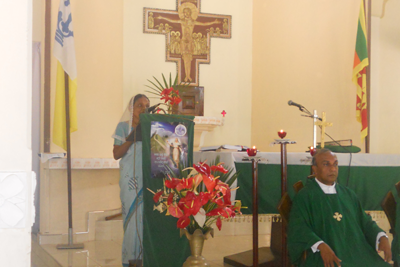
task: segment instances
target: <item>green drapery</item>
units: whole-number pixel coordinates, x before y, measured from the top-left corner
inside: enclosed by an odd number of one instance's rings
[[[362,205],[365,210],[382,210],[381,203],[387,192],[393,189],[394,184],[400,181],[400,167],[376,167],[350,166],[350,177],[348,187],[354,191],[360,200]],[[259,188],[259,214],[278,213],[277,206],[281,197],[281,172],[279,164],[259,164],[258,176]],[[249,208],[242,210],[243,214],[251,214],[252,208],[252,177],[251,164],[247,163],[235,162],[236,170],[239,174],[238,181],[238,185],[240,188],[237,192],[236,199],[241,200],[243,205]],[[305,183],[310,171],[311,166],[307,165],[288,165],[287,171],[288,183],[288,191],[291,198],[294,196],[293,184],[300,180]],[[338,182],[346,186],[349,170],[349,166],[339,166],[339,171]]]
[[[163,267],[167,266],[174,267],[178,267],[182,266],[187,257],[190,255],[190,248],[186,237],[180,238],[179,231],[177,227],[177,218],[170,216],[165,216],[165,212],[161,214],[153,209],[154,204],[153,199],[153,194],[146,189],[148,188],[155,192],[159,189],[163,188],[163,180],[159,179],[151,178],[150,133],[151,122],[155,121],[173,123],[178,122],[186,126],[188,137],[188,162],[190,167],[192,165],[193,155],[193,145],[194,127],[193,116],[185,116],[157,114],[153,115],[149,114],[140,114],[140,120],[142,125],[143,147],[143,184],[144,188],[143,192],[144,196],[143,235],[143,249],[144,253],[143,260],[144,267]]]

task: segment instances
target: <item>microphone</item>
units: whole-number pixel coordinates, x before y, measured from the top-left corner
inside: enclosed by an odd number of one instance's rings
[[[152,106],[148,108],[146,108],[145,113],[151,113],[155,111],[160,104],[160,103],[157,104]]]
[[[302,111],[303,111],[304,106],[301,105],[292,101],[293,100],[289,100],[288,103],[289,106],[295,106],[299,108],[301,112]]]

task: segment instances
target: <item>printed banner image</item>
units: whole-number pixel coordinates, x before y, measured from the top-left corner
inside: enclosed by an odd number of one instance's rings
[[[179,166],[183,163],[186,166],[188,155],[188,132],[186,126],[178,122],[151,121],[150,137],[151,163],[151,178],[164,178],[169,169],[173,171],[178,178],[179,173],[179,169],[184,166]]]

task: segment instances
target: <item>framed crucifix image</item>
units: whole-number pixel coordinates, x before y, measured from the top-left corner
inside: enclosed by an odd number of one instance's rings
[[[204,87],[181,86],[176,88],[179,90],[179,94],[182,99],[183,100],[179,103],[178,114],[186,115],[199,116],[203,116],[204,114]]]

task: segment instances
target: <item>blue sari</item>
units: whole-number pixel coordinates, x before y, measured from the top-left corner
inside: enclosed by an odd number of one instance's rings
[[[143,241],[143,183],[142,160],[142,141],[138,141],[133,143],[125,155],[120,159],[120,179],[119,183],[121,191],[120,190],[120,195],[122,206],[122,215],[123,219],[124,235],[122,247],[122,262],[124,267],[128,267],[129,263],[129,260],[142,260],[143,256],[143,249],[142,245]],[[115,138],[114,145],[122,145],[125,139],[134,128],[129,129],[129,124],[125,122],[120,122],[117,127],[114,138]]]

